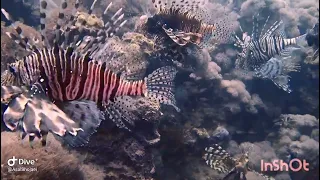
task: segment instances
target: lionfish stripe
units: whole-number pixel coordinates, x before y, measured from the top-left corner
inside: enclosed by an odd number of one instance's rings
[[[77,95],[77,89],[78,91],[77,87],[79,76],[78,77],[79,73],[79,64],[84,62],[80,60],[79,61],[79,57],[78,54],[74,54],[76,55],[72,56],[72,60],[71,58],[72,64],[72,70],[69,72],[72,73],[72,79],[71,84],[70,88],[71,87],[70,91],[71,97],[74,100]]]
[[[66,73],[67,77],[66,79],[68,82],[69,83],[65,82],[66,92],[66,98],[68,99],[72,99],[72,93],[73,87],[72,87],[74,79],[74,73],[73,75],[72,70],[74,70],[74,59],[75,53],[72,53],[70,57],[69,55],[69,63],[66,63],[70,66],[68,67],[67,65]]]
[[[94,67],[93,62],[90,62],[89,65],[90,68],[88,69],[90,69],[88,73],[88,77],[90,77],[86,80],[89,81],[89,85],[86,90],[87,92],[86,97],[85,95],[86,99],[90,99],[90,96],[93,91],[94,85],[94,79],[95,65]]]
[[[114,73],[112,73],[109,69],[108,76],[110,76],[109,81],[108,79],[108,83],[107,86],[108,84],[107,90],[108,88],[107,93],[107,95],[105,100],[109,100],[110,99],[111,91],[112,91],[114,87],[114,82],[113,84],[114,80]]]
[[[91,85],[91,79],[90,75],[92,70],[91,62],[89,62],[87,68],[87,73],[82,76],[85,76],[86,77],[83,88],[85,90],[81,93],[83,93],[81,97],[79,98],[84,99],[88,99],[88,96]]]
[[[81,59],[77,59],[80,57],[76,56],[75,55],[74,63],[74,67],[72,72],[74,77],[74,80],[72,86],[72,98],[75,99],[78,95],[78,94],[81,90],[79,88],[81,77],[80,79],[79,76],[82,72],[82,68],[83,60]]]
[[[40,64],[37,58],[37,53],[33,52],[31,55],[31,64],[33,65],[33,69],[32,71],[33,75],[39,73],[40,72],[41,74],[40,65]],[[35,81],[34,76],[32,76],[30,80],[30,82],[34,82]]]
[[[106,69],[104,71],[104,81],[105,85],[103,86],[102,99],[103,102],[107,102],[108,88],[109,86],[108,85],[110,81],[110,71]]]
[[[86,62],[89,62],[89,56],[87,55],[83,57],[79,64],[80,66],[81,71],[80,76],[80,78],[78,88],[78,92],[76,98],[77,99],[79,99],[83,96],[83,92],[85,91],[85,83],[87,78],[86,76],[88,72],[88,63]]]
[[[46,58],[42,60],[47,64],[48,71],[50,73],[45,75],[50,79],[48,83],[50,88],[52,91],[52,97],[55,99],[57,99],[59,95],[58,92],[57,87],[56,89],[55,77],[54,77],[55,75],[53,71],[53,66],[51,58],[52,59],[50,52],[52,51],[45,49],[43,49],[43,52]]]
[[[99,83],[100,79],[100,77],[99,73],[100,75],[101,66],[99,66],[96,64],[94,64],[93,78],[94,76],[95,78],[93,80],[93,87],[91,91],[91,97],[90,99],[94,101],[95,99],[96,101],[97,97],[99,89],[100,81]]]
[[[129,90],[127,91],[129,91],[129,95],[134,95],[135,94],[136,86],[137,82],[133,82],[131,86],[129,86]]]
[[[52,52],[54,66],[56,77],[55,75],[55,80],[59,95],[59,100],[63,100],[63,94],[65,94],[65,88],[63,87],[62,80],[62,73],[61,64],[63,56],[62,55],[63,51],[58,48],[54,48]]]
[[[53,96],[54,99],[59,99],[60,101],[62,95],[61,88],[58,81],[57,76],[56,67],[56,63],[55,61],[56,57],[54,51],[56,51],[56,47],[52,48],[54,49],[48,50],[44,49],[45,53],[48,53],[49,60],[48,64],[52,74],[47,75],[47,77],[51,77],[52,79],[52,86],[54,86],[54,90],[56,91],[56,96]]]
[[[63,69],[63,74],[65,78],[63,80],[63,85],[65,88],[65,90],[64,99],[68,99],[69,95],[68,87],[70,82],[71,82],[71,72],[70,74],[71,68],[71,56],[73,53],[73,49],[71,48],[67,48],[66,52],[65,53],[65,69]]]
[[[105,77],[106,71],[106,63],[103,63],[101,66],[100,74],[99,75],[100,81],[97,100],[98,105],[101,106],[102,104],[104,93],[103,95],[105,86],[107,86]]]
[[[124,90],[126,82],[122,80],[122,81],[119,82],[119,86],[117,91],[116,96],[119,96],[124,95]]]
[[[117,74],[113,73],[113,79],[112,77],[113,81],[113,82],[112,84],[110,94],[111,92],[109,99],[114,99],[116,97],[116,93],[117,93],[120,81],[120,78],[118,78]]]
[[[46,55],[43,54],[45,53],[41,50],[39,50],[37,54],[38,56],[37,60],[39,61],[39,65],[40,63],[43,71],[42,74],[44,77],[48,77],[48,78],[50,77],[46,75],[50,74],[48,68],[47,64],[45,58],[46,60]],[[53,90],[54,89],[50,89],[51,93]]]

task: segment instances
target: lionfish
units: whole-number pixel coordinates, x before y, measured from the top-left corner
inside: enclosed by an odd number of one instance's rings
[[[289,85],[290,77],[288,74],[291,72],[296,72],[300,71],[300,66],[296,62],[292,61],[291,56],[287,57],[275,56],[277,57],[272,57],[270,60],[265,63],[260,67],[255,69],[255,73],[254,76],[260,78],[265,79],[269,79],[278,87],[289,93],[293,92],[292,91]]]
[[[243,34],[242,36],[242,40],[237,36],[235,35],[236,40],[235,45],[241,48],[242,52],[238,54],[237,58],[236,63],[237,68],[242,68],[246,70],[252,70],[259,67],[266,62],[277,55],[280,56],[288,56],[293,50],[301,47],[305,44],[305,40],[306,34],[297,37],[291,38],[287,38],[284,29],[284,25],[282,20],[276,21],[267,29],[266,28],[269,21],[270,16],[268,16],[259,34],[259,28],[257,20],[257,16],[253,16],[253,27],[251,35],[249,35],[240,28]]]
[[[145,20],[144,28],[147,33],[154,35],[158,37],[167,37],[175,43],[180,46],[184,46],[191,43],[201,47],[204,47],[209,44],[211,39],[220,37],[220,39],[227,39],[231,35],[231,31],[226,24],[226,20],[224,19],[217,22],[213,23],[214,20],[209,8],[208,9],[209,1],[205,0],[152,0],[153,7],[155,8],[155,14],[149,17],[142,16],[141,18]]]
[[[213,8],[217,8],[212,3],[207,0],[148,0],[147,3],[149,13],[140,17],[138,29],[144,33],[146,37],[154,38],[155,40],[156,49],[151,56],[151,58],[160,59],[170,59],[173,61],[165,62],[163,63],[171,65],[173,64],[179,68],[189,71],[193,71],[196,67],[194,62],[188,56],[188,50],[196,50],[204,48],[211,48],[215,45],[231,41],[232,32],[231,28],[231,24],[225,11],[223,16],[217,17],[217,13],[211,12]],[[155,63],[160,61],[151,61]]]
[[[173,92],[176,69],[170,66],[161,67],[142,79],[141,75],[145,68],[145,64],[137,59],[119,59],[113,54],[107,54],[111,44],[103,43],[127,22],[122,20],[124,16],[119,9],[104,26],[88,36],[84,35],[86,20],[82,21],[82,26],[74,27],[76,20],[74,14],[66,20],[64,11],[67,7],[66,0],[62,1],[54,34],[54,38],[51,42],[46,34],[46,10],[47,4],[46,0],[40,0],[41,41],[43,47],[38,48],[33,41],[23,35],[21,28],[12,19],[8,13],[2,8],[2,12],[9,21],[19,36],[7,32],[7,35],[24,48],[30,51],[30,55],[24,57],[9,65],[8,69],[1,75],[1,102],[9,105],[3,116],[4,123],[11,131],[22,127],[24,136],[28,135],[31,143],[36,136],[44,141],[49,131],[64,138],[71,146],[81,146],[88,142],[90,135],[95,132],[105,115],[119,127],[131,131],[135,124],[136,116],[129,110],[132,105],[127,97],[145,97],[152,101],[173,106],[178,111],[176,106]],[[79,6],[79,1],[77,0],[74,6],[73,14]],[[96,1],[95,0],[87,14],[91,14]],[[112,6],[111,2],[103,14]],[[81,118],[80,122],[74,120]],[[61,25],[65,21],[66,26]]]
[[[248,33],[243,31],[241,27],[240,28],[242,32],[242,39],[235,35],[236,41],[235,46],[242,48],[242,52],[238,54],[236,61],[236,67],[244,70],[245,72],[250,71],[254,71],[260,77],[272,79],[275,84],[282,89],[290,93],[291,91],[288,87],[287,83],[289,81],[286,74],[293,71],[299,71],[298,64],[297,66],[295,62],[291,62],[289,58],[293,50],[300,48],[305,45],[305,40],[306,34],[293,38],[286,38],[286,33],[285,35],[283,21],[276,21],[267,29],[266,29],[270,16],[268,16],[259,34],[259,29],[256,16],[253,16],[253,27],[252,34],[248,36]],[[284,78],[287,80],[282,80]],[[283,81],[279,82],[278,80]],[[285,71],[285,75],[283,74]]]
[[[231,157],[229,153],[225,151],[222,147],[217,144],[214,144],[214,145],[210,147],[206,147],[205,150],[206,153],[203,155],[203,159],[205,160],[207,165],[221,173],[227,174],[223,179],[223,180],[232,179],[247,180],[246,175],[248,172],[252,172],[269,180],[274,179],[271,177],[269,177],[258,172],[257,172],[250,168],[250,164],[248,152],[242,154],[239,158],[235,158]]]

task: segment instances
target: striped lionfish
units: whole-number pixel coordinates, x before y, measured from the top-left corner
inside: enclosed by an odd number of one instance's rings
[[[145,20],[145,24],[144,27],[146,32],[150,34],[156,35],[159,37],[166,37],[170,38],[173,42],[180,46],[184,46],[190,43],[201,47],[205,47],[209,42],[210,38],[221,36],[221,39],[226,39],[232,32],[225,26],[220,23],[213,23],[213,18],[210,14],[208,7],[209,1],[205,0],[152,0],[152,3],[156,11],[154,15],[149,17],[143,16],[140,18]]]
[[[287,57],[286,57],[276,56],[278,57],[273,57],[265,63],[260,67],[255,69],[255,77],[261,78],[264,79],[268,79],[272,80],[274,84],[285,91],[289,93],[292,92],[289,85],[290,77],[288,74],[291,72],[297,72],[300,70],[300,66],[296,63],[292,61],[291,56]]]
[[[231,39],[232,29],[225,13],[223,17],[215,18],[216,14],[211,12],[214,5],[207,0],[148,0],[148,11],[153,13],[141,16],[138,24],[139,30],[143,32],[147,37],[154,38],[156,42],[156,50],[152,53],[151,58],[162,59],[172,59],[173,61],[168,62],[171,66],[171,63],[178,67],[188,71],[193,71],[196,67],[195,63],[191,59],[193,58],[188,58],[188,49],[198,50],[198,48],[211,48],[216,44],[224,43]]]
[[[54,38],[51,42],[46,33],[46,10],[47,4],[46,0],[40,0],[41,41],[43,47],[38,48],[33,41],[23,35],[21,28],[14,22],[8,13],[2,8],[2,12],[9,21],[19,36],[7,32],[8,36],[21,46],[30,52],[30,54],[9,65],[8,69],[1,75],[1,101],[9,105],[2,118],[7,127],[12,130],[22,127],[24,136],[28,135],[31,143],[36,136],[44,141],[49,131],[64,138],[71,146],[79,146],[87,143],[90,135],[95,132],[101,121],[102,115],[108,117],[119,127],[131,131],[137,118],[129,109],[132,105],[127,97],[132,96],[144,97],[162,104],[171,105],[179,110],[176,106],[173,92],[175,75],[177,71],[173,67],[167,66],[157,69],[146,77],[140,78],[141,73],[144,69],[143,63],[136,59],[127,59],[124,63],[108,52],[107,44],[104,43],[105,39],[114,34],[127,21],[122,21],[124,16],[119,9],[101,29],[97,30],[95,34],[88,36],[82,33],[86,32],[82,26],[77,28],[73,25],[77,22],[72,14],[67,21],[63,12],[67,7],[66,0],[62,1],[54,34]],[[95,0],[87,14],[91,14],[96,0]],[[79,0],[75,4],[75,11],[79,6]],[[112,4],[111,2],[105,12],[109,9]],[[84,19],[81,25],[87,24]],[[64,20],[66,26],[61,25]]]
[[[211,147],[206,147],[205,150],[206,153],[203,155],[203,159],[205,160],[207,165],[221,173],[228,174],[222,179],[224,180],[233,179],[243,180],[247,180],[246,175],[248,172],[252,172],[269,180],[274,179],[271,177],[269,177],[258,172],[257,172],[250,168],[249,156],[247,152],[243,154],[238,158],[234,158],[229,155],[222,147],[216,144],[215,144]]]
[[[236,62],[236,68],[240,68],[246,71],[254,71],[259,77],[268,78],[272,80],[277,86],[286,91],[290,93],[291,91],[287,84],[289,80],[287,74],[288,73],[294,71],[299,71],[299,66],[294,62],[290,61],[289,57],[293,50],[297,49],[301,47],[305,44],[305,40],[306,34],[293,38],[286,38],[285,34],[284,29],[283,21],[277,21],[272,24],[269,29],[265,29],[269,20],[269,15],[259,34],[258,25],[256,21],[257,18],[254,15],[253,20],[253,27],[252,34],[248,36],[247,32],[242,34],[242,40],[237,36],[235,36],[236,40],[235,45],[241,48],[242,52],[238,54]],[[243,32],[242,28],[239,29]],[[286,80],[282,79],[285,78]]]

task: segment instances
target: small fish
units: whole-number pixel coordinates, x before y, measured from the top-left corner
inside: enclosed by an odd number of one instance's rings
[[[65,136],[67,132],[72,135],[65,139],[73,145],[82,145],[88,141],[88,137],[94,132],[101,122],[100,116],[92,108],[92,103],[88,106],[87,101],[94,103],[99,110],[119,127],[131,131],[137,119],[128,109],[132,104],[126,97],[131,96],[145,97],[151,100],[163,104],[172,105],[178,112],[179,110],[176,106],[173,92],[174,86],[173,81],[177,72],[175,68],[168,66],[157,69],[146,77],[138,80],[137,77],[141,75],[142,68],[140,68],[143,63],[134,59],[123,59],[119,64],[117,57],[112,54],[105,54],[105,50],[110,48],[110,44],[102,42],[100,36],[83,36],[81,28],[76,29],[79,34],[68,34],[71,30],[72,23],[68,23],[63,27],[61,23],[65,17],[63,10],[67,8],[67,1],[62,1],[53,41],[51,42],[46,35],[45,30],[46,25],[45,22],[47,2],[44,0],[40,1],[41,31],[43,47],[37,48],[34,44],[28,37],[24,37],[21,29],[4,9],[1,10],[19,35],[19,37],[11,33],[6,34],[27,50],[30,51],[30,55],[24,57],[14,63],[10,64],[5,76],[1,80],[2,86],[9,86],[14,84],[18,84],[29,87],[28,91],[18,94],[24,98],[15,98],[9,102],[9,109],[6,110],[4,120],[5,124],[13,130],[17,129],[16,124],[9,123],[13,121],[17,122],[23,117],[23,121],[26,125],[22,126],[25,133],[32,137],[35,135],[41,137],[41,122],[51,129],[44,129],[60,136]],[[68,123],[57,132],[55,127],[65,121],[69,121],[71,117],[80,120],[71,122],[78,125],[77,130],[84,130],[83,134],[78,135],[78,131],[71,131]],[[50,110],[57,111],[63,115],[67,113],[68,116],[57,121],[48,117],[44,118],[38,114],[51,114]],[[122,12],[120,8],[111,19],[116,24],[115,18]],[[96,1],[95,0],[88,13],[90,15]],[[17,117],[13,116],[16,110],[21,114]],[[80,4],[78,0],[75,5],[76,10]],[[100,30],[109,33],[110,28]],[[40,107],[31,105],[37,102]],[[115,30],[123,26],[122,22]],[[88,114],[82,113],[91,109]],[[81,118],[88,118],[89,122]],[[69,21],[73,22],[72,15]],[[110,3],[106,10],[111,7]],[[10,106],[11,101],[14,105]],[[17,107],[15,104],[21,104]],[[30,126],[35,128],[26,128]],[[49,108],[42,108],[46,106]]]
[[[290,77],[288,74],[291,72],[299,72],[300,70],[300,66],[297,62],[293,62],[291,57],[284,57],[276,56],[278,57],[273,57],[268,61],[260,67],[255,69],[255,76],[259,78],[272,80],[275,85],[281,89],[289,93],[293,92],[292,91],[289,85]]]
[[[259,173],[249,168],[249,157],[248,153],[246,153],[242,154],[239,158],[235,158],[231,157],[229,153],[225,151],[222,147],[217,144],[214,144],[213,146],[205,148],[205,154],[203,155],[203,159],[205,160],[207,165],[208,165],[215,170],[219,171],[218,172],[226,174],[223,179],[224,180],[232,179],[237,178],[237,179],[246,180],[246,174],[250,171],[263,177],[268,180],[273,178]]]
[[[293,50],[303,47],[306,42],[305,40],[306,34],[293,38],[287,38],[284,29],[283,21],[275,21],[267,30],[266,27],[269,21],[270,16],[269,15],[259,34],[259,28],[256,15],[253,18],[253,29],[250,37],[247,33],[243,33],[242,39],[235,35],[236,42],[235,46],[239,47],[243,50],[238,55],[236,62],[236,67],[242,69],[246,71],[252,71],[257,68],[260,68],[262,64],[266,63],[268,61],[273,57],[278,56],[284,56],[282,57],[290,56]],[[243,32],[242,28],[239,29]]]

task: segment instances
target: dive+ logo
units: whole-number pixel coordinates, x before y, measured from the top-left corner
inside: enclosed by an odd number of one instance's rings
[[[14,155],[12,158],[8,159],[7,163],[9,167],[10,166],[11,167],[17,164],[20,165],[35,165],[35,163],[37,160],[38,159],[32,160],[24,159],[16,158]]]

